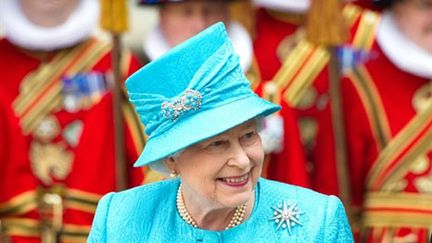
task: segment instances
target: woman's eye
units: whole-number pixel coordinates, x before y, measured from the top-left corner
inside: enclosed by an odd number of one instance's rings
[[[252,143],[255,142],[258,137],[257,133],[255,132],[257,131],[253,131],[249,132],[245,134],[241,137],[241,143],[247,145]]]
[[[221,140],[219,141],[215,141],[209,144],[210,147],[215,147],[222,146],[224,143],[225,142]]]

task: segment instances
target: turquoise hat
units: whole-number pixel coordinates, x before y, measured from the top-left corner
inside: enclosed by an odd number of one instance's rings
[[[131,102],[135,105],[136,110],[145,127],[145,132],[148,136],[146,146],[134,166],[150,165],[194,144],[224,132],[253,118],[265,116],[277,111],[280,107],[259,97],[252,91],[239,63],[239,56],[235,54],[223,23],[217,23],[172,49],[164,55],[145,66],[128,78],[126,85]]]

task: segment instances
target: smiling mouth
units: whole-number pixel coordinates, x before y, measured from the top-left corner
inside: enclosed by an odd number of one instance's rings
[[[244,185],[249,181],[249,177],[250,173],[248,173],[241,176],[233,177],[228,177],[218,178],[218,180],[219,180],[225,184],[232,186],[239,187]]]

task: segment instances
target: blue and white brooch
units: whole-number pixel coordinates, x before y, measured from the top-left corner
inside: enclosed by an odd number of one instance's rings
[[[277,225],[277,230],[280,228],[287,229],[289,234],[291,235],[291,229],[296,226],[298,225],[303,226],[301,222],[300,221],[300,215],[305,213],[301,212],[297,206],[297,203],[288,203],[285,201],[283,201],[283,204],[279,204],[278,207],[271,207],[275,210],[274,212],[274,216],[269,220],[274,220]]]

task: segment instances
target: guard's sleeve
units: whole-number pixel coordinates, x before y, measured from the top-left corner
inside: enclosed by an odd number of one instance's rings
[[[325,231],[324,236],[324,242],[345,243],[350,243],[354,242],[352,233],[346,214],[344,207],[340,200],[334,196],[330,196],[328,200],[327,208],[326,213],[326,222],[324,228]]]
[[[107,222],[110,205],[112,198],[114,195],[114,193],[109,193],[101,198],[98,204],[93,222],[91,230],[89,236],[87,240],[88,243],[102,243],[107,242]]]

